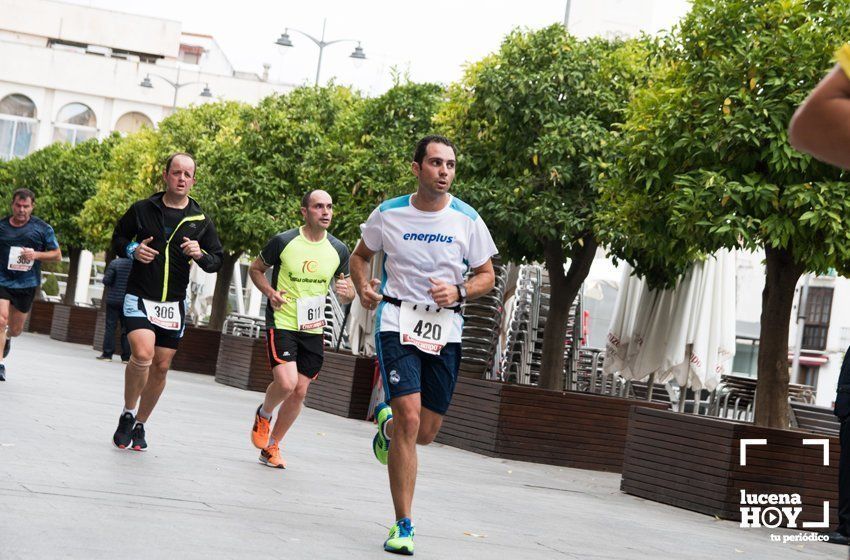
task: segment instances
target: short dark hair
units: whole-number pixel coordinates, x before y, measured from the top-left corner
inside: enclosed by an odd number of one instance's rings
[[[185,152],[177,152],[172,154],[167,158],[165,166],[165,173],[167,174],[170,170],[170,168],[174,159],[179,156],[184,156],[189,158],[192,160],[194,168],[192,176],[194,176],[197,170],[197,164],[194,157],[190,154]]]
[[[34,205],[35,200],[35,196],[34,192],[29,189],[25,188],[19,188],[13,192],[12,196],[12,200],[13,204],[17,199],[24,199],[22,200],[30,199]]]
[[[318,189],[312,189],[304,194],[302,198],[301,205],[302,208],[308,208],[309,206],[310,201],[312,194]]]
[[[434,143],[439,143],[451,147],[457,157],[457,150],[455,145],[452,141],[445,137],[440,135],[428,135],[418,141],[415,150],[413,160],[415,162],[421,166],[423,162],[429,144]]]

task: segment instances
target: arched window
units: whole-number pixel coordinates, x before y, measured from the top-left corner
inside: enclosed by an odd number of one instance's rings
[[[115,130],[119,132],[123,135],[134,133],[144,127],[153,128],[153,123],[147,116],[139,112],[128,112],[119,118],[115,126]]]
[[[74,102],[66,105],[59,111],[54,126],[54,131],[53,142],[62,141],[74,144],[79,143],[97,136],[97,122],[94,112],[87,106],[81,103]]]
[[[36,107],[32,100],[24,95],[15,93],[5,96],[0,101],[0,159],[6,160],[17,157],[23,157],[30,153],[35,147],[35,135],[38,122],[36,118]]]

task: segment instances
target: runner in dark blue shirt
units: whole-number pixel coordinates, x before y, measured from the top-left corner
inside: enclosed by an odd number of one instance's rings
[[[0,220],[0,344],[3,348],[3,359],[9,354],[11,338],[21,334],[25,320],[31,308],[36,291],[40,289],[41,275],[41,261],[61,261],[61,253],[53,228],[41,219],[32,216],[35,203],[35,194],[28,189],[18,189],[12,195],[12,214]],[[0,381],[5,381],[5,365],[0,362]]]

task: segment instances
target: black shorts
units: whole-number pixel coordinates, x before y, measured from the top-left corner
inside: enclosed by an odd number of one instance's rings
[[[323,365],[324,346],[323,334],[308,333],[279,329],[267,329],[267,347],[270,367],[273,368],[279,365],[294,361],[300,374],[315,380]]]
[[[143,299],[131,294],[126,294],[125,297],[122,312],[125,318],[127,333],[140,329],[152,330],[155,334],[155,346],[167,348],[176,350],[183,335],[185,328],[185,314],[186,308],[184,300],[179,302],[179,309],[180,315],[179,319],[180,329],[176,330],[166,329],[152,324],[148,318],[144,305]]]
[[[23,313],[28,313],[31,309],[35,294],[36,289],[35,287],[27,288],[8,288],[0,285],[0,299],[9,300],[12,306],[19,311]]]

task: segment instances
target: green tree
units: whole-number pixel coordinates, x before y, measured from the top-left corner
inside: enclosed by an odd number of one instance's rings
[[[443,98],[444,90],[440,85],[403,82],[397,79],[395,85],[379,97],[366,99],[349,105],[321,141],[306,154],[299,181],[311,187],[326,190],[334,197],[335,211],[332,233],[353,248],[360,235],[359,226],[380,201],[415,190],[415,179],[410,169],[415,144],[420,138],[434,131],[433,118]]]
[[[301,199],[308,190],[323,188],[334,194],[333,190],[328,188],[321,171],[317,174],[311,172],[311,162],[320,161],[320,168],[330,175],[335,175],[337,167],[346,163],[330,157],[323,157],[330,138],[339,137],[332,131],[339,130],[341,120],[352,114],[353,108],[363,102],[360,97],[345,87],[331,85],[327,87],[300,87],[284,95],[274,95],[261,100],[245,138],[246,146],[253,169],[253,179],[269,193],[275,204],[276,232],[299,226],[302,220],[300,211]],[[251,254],[257,254],[267,238],[250,249]]]
[[[56,143],[14,162],[10,167],[10,189],[26,187],[34,191],[36,195],[36,207],[35,214],[53,226],[64,255],[69,258],[69,273],[64,301],[68,305],[74,304],[79,258],[82,251],[86,246],[86,237],[79,223],[78,217],[86,201],[96,193],[98,180],[105,167],[114,146],[120,141],[116,135],[101,141],[91,140],[75,145]]]
[[[0,201],[8,199],[7,195],[11,196],[11,181],[12,167],[16,160],[7,161],[3,160],[0,160]]]
[[[161,160],[174,151],[185,151],[194,155],[198,163],[197,184],[193,192],[206,211],[214,218],[225,252],[222,269],[218,272],[209,327],[220,329],[227,314],[229,289],[235,264],[243,253],[256,254],[273,233],[296,226],[300,221],[300,199],[307,186],[298,182],[299,170],[307,153],[333,125],[334,118],[355,98],[348,89],[332,86],[327,88],[299,88],[285,95],[271,96],[263,100],[255,108],[232,102],[212,103],[179,112],[160,123],[158,151]]]
[[[156,131],[146,127],[128,136],[115,146],[97,184],[97,190],[93,197],[86,201],[79,216],[78,222],[84,236],[86,246],[92,250],[109,250],[115,224],[131,204],[138,200],[149,197],[162,188],[162,163],[158,160],[157,147],[158,137]]]
[[[463,80],[450,88],[450,98],[439,118],[460,145],[458,193],[476,207],[488,223],[503,257],[515,261],[544,261],[548,271],[551,289],[549,313],[544,333],[543,358],[539,386],[554,389],[563,387],[563,351],[569,310],[591,266],[598,244],[593,219],[598,203],[595,169],[626,107],[633,90],[647,72],[647,43],[643,41],[612,41],[596,38],[581,41],[567,34],[562,26],[554,25],[538,31],[515,31],[506,37],[500,50],[468,68]]]
[[[850,248],[850,188],[840,180],[840,172],[791,150],[785,133],[793,111],[822,76],[850,23],[850,12],[844,2],[800,0],[696,0],[676,32],[667,39],[665,53],[668,62],[660,67],[652,82],[636,94],[615,151],[619,156],[603,188],[606,212],[599,214],[600,228],[617,255],[629,262],[655,286],[669,285],[697,258],[722,248],[764,249],[766,257],[766,284],[763,292],[756,409],[756,424],[777,427],[788,427],[788,341],[789,323],[796,283],[804,271],[825,272],[831,267],[846,271]]]

